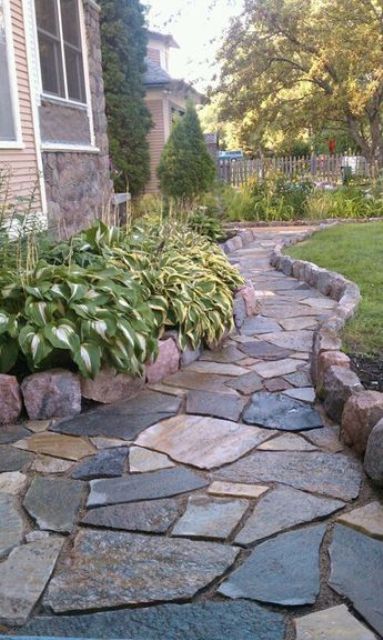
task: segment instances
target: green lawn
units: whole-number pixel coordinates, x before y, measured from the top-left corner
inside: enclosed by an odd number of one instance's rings
[[[344,334],[344,343],[346,351],[369,355],[383,355],[383,221],[374,223],[341,225],[317,233],[312,238],[289,249],[288,254],[296,258],[312,261],[318,265],[340,273],[359,285],[363,298],[356,317],[347,324]]]

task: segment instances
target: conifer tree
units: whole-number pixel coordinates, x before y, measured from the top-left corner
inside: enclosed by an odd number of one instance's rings
[[[133,195],[140,193],[150,176],[149,161],[149,151],[147,136],[151,126],[151,118],[144,101],[144,81],[147,34],[145,27],[145,9],[139,0],[100,0],[102,10],[101,17],[101,35],[103,66],[103,72],[111,158],[116,171],[115,180],[115,190],[123,192],[128,188]]]
[[[179,118],[175,124],[163,151],[158,169],[161,189],[165,196],[175,198],[190,203],[199,195],[209,190],[215,178],[215,164],[208,151],[194,104],[189,103],[184,116]]]

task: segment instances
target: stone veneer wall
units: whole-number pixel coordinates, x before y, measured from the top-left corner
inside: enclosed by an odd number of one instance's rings
[[[107,133],[107,122],[105,112],[105,102],[101,58],[101,42],[99,24],[99,12],[97,7],[92,1],[84,0],[84,11],[88,53],[89,76],[95,139],[95,145],[99,152],[42,152],[48,211],[48,224],[57,236],[67,237],[82,228],[89,226],[95,218],[101,217],[109,208],[112,194],[112,184],[110,178],[109,148]]]

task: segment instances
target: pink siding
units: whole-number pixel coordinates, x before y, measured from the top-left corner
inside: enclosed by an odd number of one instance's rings
[[[39,177],[35,139],[33,127],[31,100],[26,52],[26,43],[23,16],[22,0],[10,0],[15,63],[16,69],[10,72],[16,72],[22,135],[22,149],[0,149],[0,168],[9,168],[11,175],[9,187],[12,196],[20,196],[29,197],[33,189],[37,187],[35,191],[35,204],[39,209],[41,205],[41,199],[38,181]]]
[[[159,184],[156,172],[165,142],[164,114],[162,98],[157,100],[147,100],[146,104],[151,114],[154,125],[149,134],[148,139],[150,151],[150,161],[151,177],[146,187],[146,193],[155,193],[159,191]]]

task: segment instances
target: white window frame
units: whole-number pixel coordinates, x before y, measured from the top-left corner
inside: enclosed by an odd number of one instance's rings
[[[89,83],[88,70],[86,61],[87,55],[86,37],[84,31],[84,20],[82,2],[81,0],[77,0],[78,13],[79,17],[80,36],[82,59],[85,93],[85,102],[73,99],[68,97],[67,73],[64,46],[60,0],[55,0],[58,22],[61,57],[62,61],[63,83],[65,96],[60,96],[54,93],[44,92],[43,87],[41,69],[41,63],[39,67],[39,74],[42,98],[59,103],[75,106],[81,109],[86,109],[89,101],[87,86]],[[38,26],[36,16],[37,36],[37,42],[39,41]]]
[[[38,43],[38,32],[36,10],[34,0],[32,0],[35,35],[37,46],[38,70],[37,68],[39,89],[39,104],[41,104],[41,100],[79,109],[87,112],[90,134],[90,145],[70,143],[57,143],[41,142],[41,151],[72,152],[88,152],[98,153],[99,149],[96,147],[92,106],[92,99],[90,87],[88,52],[88,47],[85,24],[84,6],[82,0],[77,0],[79,15],[80,34],[82,54],[86,102],[84,103],[52,94],[43,91],[40,57]],[[63,42],[61,28],[61,12],[59,12],[60,34],[61,42],[63,47]],[[65,86],[66,88],[66,67],[65,64],[63,70]]]
[[[16,70],[14,51],[12,21],[9,0],[3,0],[3,5],[5,28],[7,59],[9,70],[10,90],[11,96],[12,112],[15,135],[15,140],[10,141],[0,140],[0,149],[24,149],[22,134],[20,112]]]

